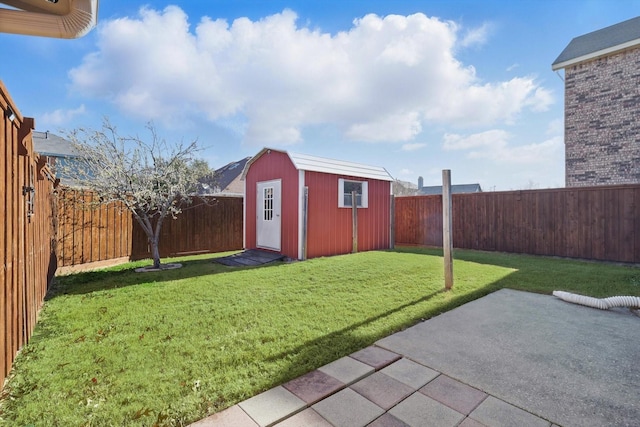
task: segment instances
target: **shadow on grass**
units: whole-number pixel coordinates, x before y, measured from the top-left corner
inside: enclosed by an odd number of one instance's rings
[[[180,280],[209,275],[225,274],[249,269],[274,267],[283,264],[283,262],[274,262],[258,266],[231,267],[216,263],[216,259],[229,255],[225,254],[214,254],[210,257],[193,260],[183,260],[179,259],[163,260],[164,263],[173,263],[178,262],[182,264],[182,268],[145,272],[135,272],[135,269],[141,267],[140,262],[130,263],[102,270],[73,273],[68,275],[55,277],[52,285],[47,293],[45,300],[49,300],[61,295],[79,295],[149,283]]]
[[[363,334],[360,329],[368,325],[411,307],[426,302],[447,291],[443,289],[431,293],[423,297],[399,306],[380,314],[352,324],[344,328],[269,357],[265,361],[271,361],[289,358],[288,369],[282,370],[278,375],[271,378],[273,382],[264,388],[265,390],[292,380],[307,373],[312,369],[320,367],[371,345],[381,339],[448,311],[500,289],[500,285],[495,282],[455,298],[443,304],[428,309],[411,319],[393,324],[386,328],[375,333]]]
[[[550,294],[555,290],[567,291],[595,297],[607,297],[615,295],[627,295],[640,296],[640,268],[636,265],[624,265],[593,261],[532,255],[456,249],[454,253],[454,278],[455,274],[455,261],[462,261],[497,266],[516,270],[494,284],[497,289],[506,288],[544,294]],[[391,251],[399,253],[407,253],[443,257],[442,248],[412,247],[400,247]]]

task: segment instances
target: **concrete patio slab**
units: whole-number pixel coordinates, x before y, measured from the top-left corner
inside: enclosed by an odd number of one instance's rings
[[[485,425],[496,427],[527,426],[532,427],[550,427],[551,423],[494,397],[490,396],[475,410],[471,414],[469,417]]]
[[[270,426],[292,415],[306,407],[306,403],[281,386],[279,386],[255,396],[238,404],[259,426],[263,427]]]
[[[354,391],[347,388],[315,404],[312,408],[336,427],[363,427],[370,423],[382,415],[385,411],[370,401]]]
[[[420,392],[445,405],[463,414],[467,415],[477,407],[488,395],[481,391],[443,375],[441,375],[419,390]]]
[[[400,359],[403,356],[376,346],[371,346],[365,348],[350,355],[353,358],[361,362],[372,366],[375,370],[379,370]]]
[[[443,427],[456,427],[466,416],[418,392],[416,392],[389,411],[390,414],[402,421],[413,427],[430,427],[434,426]]]
[[[319,368],[318,370],[327,374],[347,385],[349,385],[359,380],[372,373],[375,369],[369,365],[356,360],[350,357],[346,356]]]
[[[320,416],[317,412],[310,408],[298,413],[291,417],[275,425],[275,427],[333,427],[329,422]]]
[[[237,404],[218,413],[214,414],[195,423],[191,424],[191,427],[259,427],[259,425],[250,418]]]
[[[640,418],[640,370],[638,366],[638,351],[640,340],[640,318],[624,311],[604,311],[568,303],[551,296],[503,289],[381,340],[377,345],[481,390],[528,412],[563,426],[600,426],[605,425],[634,426]],[[389,412],[397,416],[395,411],[416,395],[412,395]]]
[[[311,405],[343,388],[344,384],[331,376],[318,370],[316,370],[297,378],[284,384],[283,387],[304,401],[307,405]]]
[[[414,390],[417,390],[425,385],[439,375],[440,373],[404,358],[403,358],[379,371],[409,386]]]
[[[363,379],[350,387],[350,388],[382,408],[388,410],[415,391],[412,388],[380,372],[377,372]]]
[[[386,413],[380,417],[366,427],[412,427],[407,424],[393,416],[388,413]]]
[[[228,256],[214,259],[214,262],[232,267],[253,266],[263,265],[284,259],[285,258],[282,254],[258,249],[250,249],[239,253]]]

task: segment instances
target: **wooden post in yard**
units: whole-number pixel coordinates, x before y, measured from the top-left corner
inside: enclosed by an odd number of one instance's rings
[[[451,185],[451,175],[450,170],[442,170],[443,188],[442,196],[443,210],[443,248],[444,268],[445,290],[450,290],[453,285],[453,255],[452,232],[452,208]]]
[[[358,231],[357,210],[357,192],[352,190],[352,253],[358,253]]]

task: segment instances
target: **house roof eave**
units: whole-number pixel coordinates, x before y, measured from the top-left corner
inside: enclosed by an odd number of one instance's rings
[[[78,38],[84,36],[97,25],[98,7],[99,0],[60,0],[47,2],[30,0],[0,0],[0,4],[6,4],[16,9],[0,8],[0,32],[16,34],[68,39]]]
[[[639,38],[618,45],[603,49],[573,58],[560,62],[557,60],[552,65],[552,71],[556,71],[583,62],[610,55],[613,53],[640,46],[640,38]]]

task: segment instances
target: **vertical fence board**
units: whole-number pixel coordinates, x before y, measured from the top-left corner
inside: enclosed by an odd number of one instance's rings
[[[139,225],[127,210],[117,203],[97,206],[91,204],[96,201],[90,191],[79,192],[69,188],[59,188],[58,193],[59,212],[57,217],[59,224],[57,239],[57,245],[60,250],[58,261],[59,266],[70,266],[125,257],[133,259],[143,259],[151,256],[146,236]],[[166,218],[161,231],[160,251],[161,257],[167,257],[190,253],[209,253],[242,249],[243,219],[243,199],[236,197],[210,197],[203,199],[195,198],[193,204],[184,208],[176,219]]]
[[[23,118],[0,80],[0,176],[0,199],[4,204],[0,214],[2,225],[0,229],[0,258],[4,262],[0,275],[0,386],[4,383],[18,350],[28,342],[36,322],[38,313],[51,278],[51,241],[47,239],[53,234],[51,219],[51,205],[47,203],[53,190],[53,183],[42,176],[38,156],[33,150],[31,135],[34,125],[33,119]],[[13,113],[11,120],[5,112],[10,109]]]
[[[640,263],[640,184],[629,185],[464,194],[453,194],[453,243],[456,248],[472,249],[634,263]],[[437,203],[441,196],[398,196],[395,205],[395,245],[442,246],[441,224],[431,219],[442,215]]]

